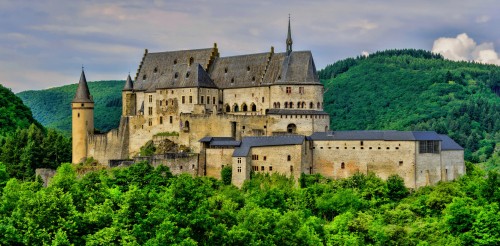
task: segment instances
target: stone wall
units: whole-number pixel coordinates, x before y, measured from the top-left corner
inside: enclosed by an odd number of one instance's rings
[[[100,134],[90,135],[88,141],[88,157],[92,157],[100,163],[107,165],[110,160],[117,159],[127,159],[130,157],[128,152],[129,148],[129,119],[126,117],[121,117],[120,124],[118,129],[111,130],[111,131],[105,134]]]
[[[442,173],[443,181],[447,181],[456,179],[461,176],[465,174],[466,170],[465,169],[464,154],[464,150],[449,150],[441,152],[442,158],[441,157],[442,163]]]
[[[40,176],[43,182],[43,187],[47,187],[49,183],[52,178],[56,173],[56,170],[47,168],[37,168],[35,171],[36,176]]]
[[[220,174],[223,167],[230,166],[232,165],[232,155],[235,149],[231,148],[226,149],[222,148],[216,148],[212,149],[205,149],[206,159],[206,176],[213,177],[219,179],[221,178]]]

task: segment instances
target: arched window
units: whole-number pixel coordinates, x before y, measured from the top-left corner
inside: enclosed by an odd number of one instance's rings
[[[294,124],[289,124],[287,127],[287,132],[292,134],[296,133],[296,125]]]
[[[230,112],[230,106],[227,104],[226,103],[225,110],[226,112]]]
[[[289,102],[289,108],[293,108],[293,102]]]
[[[277,103],[275,101],[273,104],[273,108],[277,108]]]
[[[233,108],[233,112],[239,112],[239,108],[237,104],[234,104]]]
[[[280,102],[277,102],[277,108],[280,108]]]
[[[185,121],[184,126],[184,131],[187,132],[189,131],[190,125],[189,121]]]
[[[345,163],[343,161],[341,164],[341,169],[345,169]]]
[[[302,102],[302,108],[305,108],[306,103],[304,102]]]
[[[256,105],[252,103],[251,107],[251,111],[255,112],[256,110]]]
[[[314,107],[314,106],[313,102],[310,102],[309,107],[311,109],[315,108]]]
[[[248,108],[246,104],[244,103],[242,106],[242,110],[243,112],[247,112],[248,110]]]
[[[287,108],[288,108],[288,102],[285,102],[284,107]]]
[[[317,104],[317,108],[320,109],[321,109],[321,103],[319,101]]]

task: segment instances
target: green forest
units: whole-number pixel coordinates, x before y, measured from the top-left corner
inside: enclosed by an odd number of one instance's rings
[[[71,104],[77,88],[77,84],[36,91],[25,91],[17,94],[23,101],[33,112],[33,117],[47,128],[53,128],[59,130],[68,136],[71,134]],[[122,103],[121,94],[125,81],[98,81],[88,83],[90,93],[93,97],[95,104],[94,117],[95,115],[95,126],[97,130],[105,132],[118,127]]]
[[[500,87],[500,66],[464,62],[447,61],[440,56],[427,51],[407,49],[409,50],[391,50],[374,53],[366,57],[349,58],[335,63],[318,72],[325,87],[324,101],[325,107],[331,118],[331,129],[338,130],[380,129],[395,130],[433,130],[441,134],[447,134],[466,149],[466,159],[473,162],[485,162],[486,168],[498,168],[500,147],[500,95],[496,93]]]
[[[467,164],[467,175],[456,181],[441,183],[411,192],[405,188],[401,178],[395,175],[384,181],[372,174],[357,174],[348,179],[329,180],[317,175],[305,175],[299,178],[298,182],[280,175],[255,175],[240,189],[216,179],[205,177],[193,178],[186,174],[174,176],[163,165],[155,169],[147,163],[138,163],[128,168],[117,168],[92,172],[79,176],[72,165],[63,163],[47,188],[42,188],[40,181],[21,181],[9,178],[0,164],[0,184],[2,188],[0,200],[0,244],[5,245],[243,245],[476,245],[500,245],[500,189],[500,175],[495,172],[485,173],[471,164]],[[232,175],[226,170],[223,175]]]

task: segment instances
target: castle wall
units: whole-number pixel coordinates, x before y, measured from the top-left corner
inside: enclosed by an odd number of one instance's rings
[[[285,108],[285,102],[292,102],[293,104],[292,109],[308,109],[321,110],[323,107],[323,85],[290,85],[285,84],[283,85],[272,85],[270,88],[270,95],[272,95],[270,104],[274,109],[274,103],[279,103],[281,108]],[[303,102],[305,103],[305,107],[301,107]],[[298,103],[301,102],[301,106],[299,108]],[[289,92],[287,92],[287,88],[289,88]],[[318,107],[318,102],[319,104],[320,107]]]
[[[303,135],[310,135],[314,132],[323,132],[327,130],[329,126],[330,121],[328,115],[270,115],[270,118],[274,119],[270,125],[269,129],[272,136],[273,132],[277,134],[282,133],[286,133],[287,129],[290,124],[294,124],[296,127],[296,134]]]
[[[313,146],[313,172],[321,174],[326,177],[337,179],[350,177],[357,172],[366,174],[371,171],[383,179],[387,179],[391,175],[396,174],[403,178],[407,187],[414,187],[415,183],[414,175],[416,142],[412,141],[342,141],[314,141]]]
[[[109,160],[126,159],[130,157],[128,153],[129,145],[129,121],[127,117],[122,117],[120,121],[119,129],[114,129],[109,132],[105,134],[98,134],[90,135],[88,141],[88,157],[92,157],[100,163],[103,164],[108,164]]]
[[[206,176],[215,178],[220,179],[221,171],[223,167],[230,166],[232,165],[232,155],[234,151],[234,148],[213,148],[209,149],[206,149]]]
[[[305,144],[300,145],[290,145],[274,146],[252,147],[248,158],[248,164],[255,173],[279,173],[291,177],[292,175],[295,179],[299,178],[303,170],[303,162],[304,158]]]
[[[447,150],[441,152],[442,158],[441,157],[442,163],[442,173],[443,181],[448,181],[456,179],[461,176],[465,174],[464,150]]]
[[[152,158],[151,163],[154,167],[161,165],[169,167],[171,174],[178,175],[183,173],[187,173],[194,177],[198,176],[198,167],[199,169],[198,160],[198,154],[191,154],[181,158],[161,158],[161,155],[156,155]]]
[[[222,110],[228,114],[226,107],[229,106],[230,108],[230,113],[235,114],[243,114],[247,113],[260,114],[265,114],[266,109],[270,108],[270,101],[269,99],[271,96],[269,87],[249,87],[251,88],[246,88],[224,89],[222,93],[223,95],[223,100],[224,104]],[[243,107],[244,103],[247,107],[247,112],[244,112]],[[252,104],[255,104],[256,111],[252,111]],[[235,105],[238,105],[238,112],[235,112]]]
[[[250,179],[251,168],[251,164],[249,163],[251,159],[252,158],[244,157],[232,157],[232,184],[238,187],[242,187],[244,181]]]
[[[442,168],[441,163],[441,154],[437,153],[417,153],[416,158],[416,179],[415,186],[420,187],[429,185],[434,184],[442,180],[441,173]]]

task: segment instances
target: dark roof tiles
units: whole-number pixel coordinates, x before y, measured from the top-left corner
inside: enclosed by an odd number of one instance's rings
[[[74,103],[92,103],[93,101],[93,99],[91,95],[90,94],[89,90],[84,71],[82,70],[80,79],[76,93],[74,99],[71,101]]]

